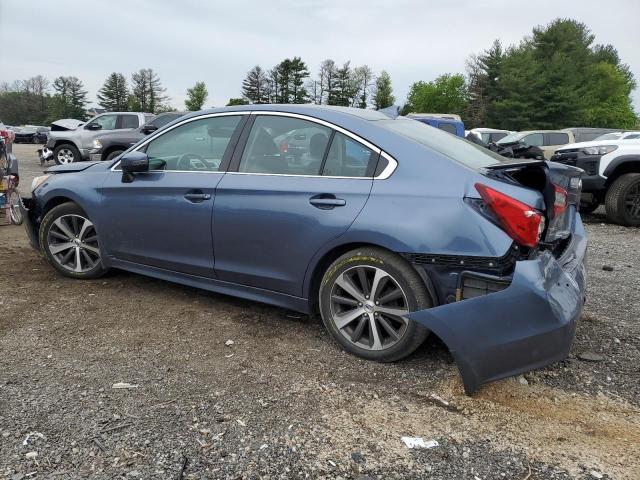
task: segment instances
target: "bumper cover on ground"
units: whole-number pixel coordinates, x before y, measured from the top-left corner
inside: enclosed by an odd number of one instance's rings
[[[586,241],[581,221],[577,216],[571,245],[558,261],[549,251],[541,254],[536,260],[517,261],[511,285],[504,290],[484,296],[411,313],[408,317],[432,331],[447,345],[457,363],[466,393],[471,395],[482,384],[544,366],[567,357],[574,337],[576,322],[580,315],[584,301],[585,287],[585,273],[584,260],[586,249]]]

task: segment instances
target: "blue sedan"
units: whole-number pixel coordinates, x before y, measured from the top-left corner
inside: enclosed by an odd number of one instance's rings
[[[376,111],[302,105],[254,105],[197,112],[177,120],[140,141],[116,159],[103,162],[82,162],[50,168],[32,183],[32,197],[24,199],[29,240],[63,276],[92,280],[115,268],[308,313],[319,312],[329,333],[344,349],[363,358],[385,362],[398,360],[412,353],[430,333],[438,336],[449,348],[457,362],[466,391],[471,394],[481,384],[561,360],[567,356],[584,300],[586,238],[577,208],[581,186],[581,169],[539,161],[509,161],[473,144],[409,118],[391,119]]]

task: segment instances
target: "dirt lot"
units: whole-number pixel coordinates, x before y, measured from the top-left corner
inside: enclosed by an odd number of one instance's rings
[[[586,218],[590,242],[588,262],[589,296],[570,359],[545,369],[485,386],[473,397],[464,396],[451,356],[436,340],[428,341],[414,357],[396,364],[375,364],[341,352],[316,320],[279,309],[116,271],[97,281],[81,282],[61,277],[31,248],[21,227],[0,227],[0,477],[12,479],[43,478],[178,478],[184,466],[184,478],[332,478],[535,479],[640,478],[640,280],[639,231],[607,224],[602,212]],[[32,145],[16,147],[25,187],[39,170]],[[440,443],[434,449],[410,450],[400,441],[401,436],[417,436]],[[127,389],[111,388],[118,381],[138,386]],[[596,361],[581,360],[583,353],[597,354]],[[451,403],[448,407],[430,397],[434,394]]]

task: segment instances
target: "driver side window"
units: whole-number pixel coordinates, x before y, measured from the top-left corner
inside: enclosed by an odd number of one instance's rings
[[[150,142],[146,148],[146,153],[149,159],[150,170],[181,171],[218,171],[225,152],[232,136],[242,116],[235,115],[231,116],[212,117],[192,121],[177,127],[161,135]]]
[[[96,118],[89,123],[95,125],[100,125],[100,130],[114,130],[116,126],[117,115],[103,115]]]
[[[543,134],[541,133],[536,133],[525,136],[522,140],[526,145],[531,146],[542,146],[544,142],[543,141]]]

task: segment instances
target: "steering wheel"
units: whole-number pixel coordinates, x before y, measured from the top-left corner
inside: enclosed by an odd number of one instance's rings
[[[177,163],[177,170],[183,170],[188,171],[207,170],[208,168],[206,163],[203,157],[199,155],[191,153],[187,153],[182,155],[179,159]]]

